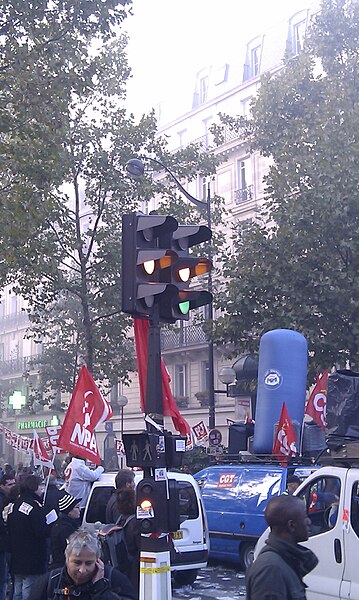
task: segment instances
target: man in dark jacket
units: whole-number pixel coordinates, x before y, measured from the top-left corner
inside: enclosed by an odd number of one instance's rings
[[[6,600],[8,577],[7,554],[8,548],[7,531],[5,521],[3,515],[3,511],[9,500],[9,496],[10,492],[16,484],[15,479],[11,474],[4,474],[0,480],[0,600]]]
[[[310,523],[306,510],[304,502],[296,496],[282,495],[269,500],[265,512],[265,518],[271,530],[265,546],[261,551],[253,564],[249,567],[246,577],[247,600],[306,600],[306,595],[303,577],[313,570],[318,563],[318,559],[312,551],[297,543],[308,540],[308,527]]]
[[[65,565],[65,550],[67,545],[67,541],[72,533],[73,533],[80,527],[80,509],[78,505],[81,499],[74,498],[71,494],[66,494],[58,501],[59,517],[53,526],[51,532],[51,549],[52,561],[51,568],[56,569]]]
[[[118,570],[103,564],[100,558],[101,549],[96,535],[85,528],[81,528],[70,536],[65,552],[66,560],[65,567],[51,571],[36,581],[31,592],[30,600],[58,600],[74,598],[81,600],[137,600],[136,594],[127,577]]]
[[[8,528],[10,546],[10,570],[14,578],[14,591],[13,600],[28,600],[31,586],[40,574],[46,572],[47,564],[46,540],[50,533],[50,525],[53,519],[58,519],[55,510],[48,514],[42,504],[40,499],[43,493],[42,479],[36,475],[29,475],[20,481],[20,497],[9,507],[7,524]]]

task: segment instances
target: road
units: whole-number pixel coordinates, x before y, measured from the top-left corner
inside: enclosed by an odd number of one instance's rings
[[[236,600],[238,599],[245,600],[244,574],[233,567],[220,565],[219,563],[213,563],[205,569],[201,570],[193,586],[187,586],[173,590],[172,599],[185,600],[206,600],[210,599],[223,600]]]

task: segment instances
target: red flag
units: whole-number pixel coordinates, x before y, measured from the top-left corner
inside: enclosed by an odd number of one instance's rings
[[[317,381],[311,393],[305,410],[305,414],[309,415],[325,432],[326,420],[327,389],[328,385],[328,371],[325,371],[322,375],[317,377]]]
[[[285,403],[283,403],[275,438],[273,445],[272,452],[283,466],[285,466],[289,459],[297,454],[296,441],[296,434],[288,413]]]
[[[96,464],[100,464],[100,460],[94,431],[99,424],[111,418],[112,414],[112,410],[110,405],[101,395],[91,375],[86,366],[82,366],[68,408],[57,444],[62,449],[92,461]]]
[[[141,406],[144,413],[145,411],[145,402],[146,392],[147,370],[148,338],[149,320],[145,319],[134,319],[134,329],[138,371],[140,391]],[[175,428],[181,435],[186,435],[190,433],[190,428],[187,422],[182,416],[175,401],[169,384],[170,378],[163,359],[161,359],[162,388],[163,406],[163,414],[171,417]]]
[[[46,450],[42,440],[38,435],[34,429],[33,453],[34,452],[34,465],[40,465],[48,467],[53,467],[52,462]]]

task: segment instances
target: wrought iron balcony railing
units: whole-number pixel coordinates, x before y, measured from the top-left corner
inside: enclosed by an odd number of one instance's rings
[[[188,325],[176,330],[167,330],[163,329],[161,332],[161,347],[162,351],[178,348],[191,346],[205,344],[208,342],[205,333],[200,325]]]
[[[239,204],[252,200],[254,197],[253,189],[253,185],[250,185],[243,188],[234,191],[234,199],[236,204]]]
[[[30,370],[36,370],[31,365],[32,361],[37,358],[37,354],[32,356],[11,359],[3,361],[0,361],[0,376],[17,375],[21,376],[25,371]]]
[[[16,328],[22,325],[29,325],[29,318],[27,312],[23,311],[12,313],[13,314],[4,315],[0,317],[0,332],[10,331],[12,328]]]

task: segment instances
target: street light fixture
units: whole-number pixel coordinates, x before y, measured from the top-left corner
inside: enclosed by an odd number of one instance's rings
[[[137,178],[142,177],[145,171],[143,160],[148,160],[159,166],[170,176],[186,199],[200,209],[206,211],[207,223],[207,227],[211,230],[211,207],[210,186],[209,181],[207,187],[207,196],[206,201],[199,200],[193,196],[187,191],[168,167],[161,161],[155,158],[143,156],[140,158],[132,158],[126,164],[126,170],[132,177]],[[215,407],[214,384],[214,350],[213,343],[209,338],[208,346],[209,402],[209,429],[215,428]],[[213,307],[211,302],[208,306],[208,320],[213,322]],[[212,277],[210,271],[208,274],[208,291],[212,294]],[[212,252],[211,243],[209,240],[208,251],[208,257],[211,262],[212,259]]]

